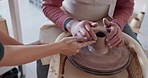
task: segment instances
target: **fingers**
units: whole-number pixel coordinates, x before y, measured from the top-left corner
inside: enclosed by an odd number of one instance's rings
[[[89,33],[91,37],[93,40],[97,40],[97,37],[95,33],[92,28],[88,25],[85,25],[85,27]]]
[[[119,43],[116,47],[122,46],[124,43],[125,42],[124,39],[121,39],[121,43]]]
[[[72,35],[75,37],[87,37],[89,41],[90,40],[96,40],[97,38],[94,31],[93,31],[92,27],[98,26],[96,25],[98,24],[90,21],[85,20],[80,22],[75,26],[76,27],[71,30],[72,31]]]
[[[118,44],[122,43],[121,40],[122,39],[117,39],[117,40],[110,44],[110,48],[112,48],[118,46]]]
[[[95,33],[91,27],[89,27],[91,26],[87,24],[83,27],[85,28],[81,27],[82,28],[78,31],[80,32],[77,32],[77,36],[80,37],[87,37],[89,41],[90,40],[93,40],[91,39],[96,40],[97,40],[96,34]]]
[[[87,41],[87,37],[66,37],[65,40],[69,43],[75,42],[78,43],[86,42]]]
[[[110,48],[117,47],[118,47],[124,44],[124,40],[122,36],[122,32],[119,30],[117,28],[115,32],[117,33],[112,33],[112,30],[109,37],[108,35],[108,41],[107,42],[110,47]],[[113,34],[115,35],[111,35],[111,33]]]
[[[76,38],[77,42],[83,42],[87,41],[87,37],[80,37]]]
[[[113,44],[112,44],[110,48],[116,47],[116,48],[123,45],[124,43],[124,41],[125,40],[121,39],[117,41]]]
[[[118,36],[115,35],[112,39],[108,41],[108,45],[111,45],[117,41],[119,41],[120,37],[119,39]]]
[[[113,42],[108,42],[108,44],[109,48],[118,47],[123,45],[124,43],[124,39],[119,38],[112,41]]]
[[[83,27],[82,29],[82,26],[79,32],[83,37],[91,38],[89,33],[86,28]]]
[[[111,26],[113,27],[110,27],[110,33],[107,35],[110,35],[106,37],[107,41],[111,40],[111,38],[112,40],[114,36],[117,35],[117,28],[116,30],[115,26]]]
[[[103,19],[103,23],[106,28],[109,28],[110,27],[110,23],[112,22],[108,21],[108,19],[104,18]]]
[[[85,47],[92,44],[96,42],[97,41],[89,41],[80,43],[79,42],[80,48]]]
[[[95,27],[98,26],[98,23],[96,22],[89,21],[91,27]]]
[[[115,22],[110,22],[110,28],[109,26],[108,29],[110,29],[110,33],[108,34],[107,35],[106,40],[110,48],[116,47],[120,46],[124,44],[124,40],[122,39],[123,37],[122,36],[122,32],[118,25],[119,24],[113,23]],[[105,22],[103,23],[107,25],[108,24],[109,24],[108,20],[107,22],[106,19],[102,20]]]
[[[74,55],[79,52],[81,48],[89,45],[95,43],[95,41],[89,41],[87,40],[87,37],[67,37],[63,39],[63,42],[65,47],[62,46],[62,48],[64,48],[64,49],[62,49],[61,53],[65,55]],[[66,48],[65,47],[66,47]]]
[[[97,41],[92,40],[94,41],[88,41],[86,37],[80,37],[76,38],[73,38],[71,39],[75,42],[77,42],[77,47],[78,45],[80,49],[81,48],[87,46],[96,42]]]
[[[81,42],[83,43],[78,42],[77,47],[78,47],[77,50],[73,51],[74,52],[70,52],[66,55],[74,55],[80,52],[80,49],[83,47],[85,47],[92,44],[96,42],[97,41],[88,41],[86,42]]]

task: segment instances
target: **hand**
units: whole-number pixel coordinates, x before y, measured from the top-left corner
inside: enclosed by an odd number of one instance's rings
[[[111,32],[107,35],[106,39],[107,43],[108,44],[110,48],[117,47],[118,47],[124,44],[124,39],[122,33],[122,31],[118,24],[114,22],[110,21],[109,21],[105,18],[104,17],[103,22],[104,26],[108,29],[110,29],[110,31],[108,32]]]
[[[92,22],[85,20],[80,22],[75,20],[71,20],[73,21],[69,21],[71,22],[67,24],[69,25],[66,26],[68,31],[75,37],[87,37],[89,41],[90,40],[97,40],[97,38],[95,34],[95,33],[91,27],[93,27],[97,25],[97,23]]]
[[[89,45],[95,43],[95,41],[87,41],[87,38],[85,37],[78,38],[72,37],[67,37],[65,38],[60,41],[61,49],[61,54],[68,55],[73,55],[77,53],[78,53],[81,48]]]

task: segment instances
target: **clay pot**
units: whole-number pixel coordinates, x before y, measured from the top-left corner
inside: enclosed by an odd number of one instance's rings
[[[97,32],[96,34],[98,38],[97,39],[96,43],[86,47],[82,48],[78,54],[72,56],[68,56],[69,61],[75,66],[81,70],[92,74],[99,75],[109,75],[117,73],[125,69],[128,65],[130,61],[130,53],[126,47],[125,45],[121,46],[122,47],[114,48],[110,49],[106,44],[105,39],[106,36],[104,32]]]
[[[84,72],[78,69],[70,63],[68,62],[70,61],[66,61],[66,64],[64,64],[62,59],[60,59],[64,56],[62,55],[59,56],[59,54],[56,56],[52,56],[52,59],[51,59],[48,78],[62,78],[60,77],[67,78],[130,78],[128,77],[137,78],[148,78],[148,60],[144,52],[142,47],[141,46],[136,40],[132,38],[128,35],[123,33],[123,35],[126,41],[127,41],[132,45],[134,50],[133,54],[131,52],[131,56],[133,55],[134,57],[131,57],[131,60],[130,64],[127,69],[129,71],[125,73],[122,73],[126,71],[123,71],[120,73],[112,75],[106,76],[107,75],[103,76],[100,76],[87,73]],[[53,38],[51,33],[50,30],[51,28],[53,31],[52,27],[44,27],[44,31],[42,28],[41,31],[41,35],[45,35],[46,36],[42,36],[41,41],[45,42],[45,43],[50,41],[50,39]],[[67,33],[65,36],[61,35],[58,36],[56,40],[58,41],[59,40],[64,39],[62,38],[67,37]],[[54,28],[55,32],[59,32],[59,30],[55,30]],[[49,41],[47,41],[43,38],[47,38],[47,40],[49,40]],[[63,32],[62,34],[66,33],[67,32]],[[55,26],[53,27],[57,28],[57,26]],[[47,60],[49,60],[48,58]],[[64,70],[64,74],[63,72]],[[128,74],[129,73],[131,74]]]

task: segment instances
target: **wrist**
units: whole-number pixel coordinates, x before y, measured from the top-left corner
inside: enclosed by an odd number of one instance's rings
[[[57,54],[62,52],[64,50],[62,49],[63,45],[62,47],[63,43],[60,41],[58,42],[56,42],[52,44],[48,44],[47,43],[48,47],[50,49],[52,49],[50,48],[49,47],[52,47],[53,52],[55,53],[53,54]],[[49,51],[50,51],[49,49],[48,52]],[[51,46],[51,45],[52,45],[53,46]]]
[[[66,26],[67,26],[68,23],[74,19],[72,18],[68,18],[64,23],[64,30],[67,31],[68,31]]]
[[[71,20],[66,26],[66,28],[70,33],[72,28],[74,25],[75,27],[78,22],[77,20],[76,20]]]
[[[120,29],[122,29],[119,23],[113,20],[112,21],[112,22],[117,24]]]
[[[57,45],[56,48],[58,48],[56,53],[58,53],[62,54],[64,49],[63,47],[64,45],[63,41],[60,41],[55,43]]]

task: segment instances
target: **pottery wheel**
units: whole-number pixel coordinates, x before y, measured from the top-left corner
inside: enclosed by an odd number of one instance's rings
[[[97,50],[90,49],[94,47],[90,46],[88,46],[81,49],[80,52],[75,55],[71,56],[68,56],[68,60],[75,66],[79,69],[88,73],[89,73],[97,75],[109,75],[118,73],[125,69],[129,64],[130,60],[130,53],[125,45],[122,46],[117,48],[108,49],[106,53],[102,54],[101,54],[98,52],[96,52]],[[105,49],[104,50],[105,52]]]

